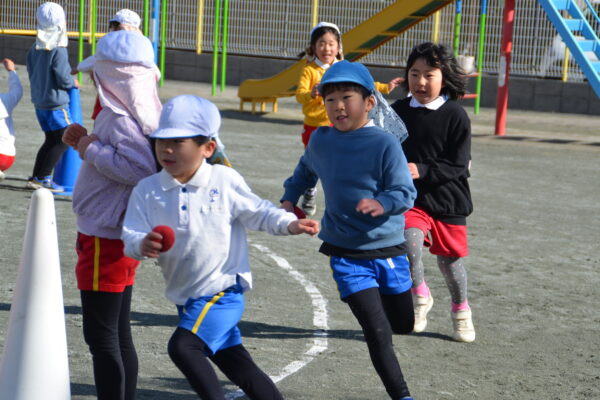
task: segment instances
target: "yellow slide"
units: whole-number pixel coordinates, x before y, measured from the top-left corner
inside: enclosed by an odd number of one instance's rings
[[[451,3],[455,0],[398,0],[351,30],[342,35],[342,40],[344,48],[345,59],[355,61],[366,55],[440,9]],[[253,113],[258,102],[261,106],[261,111],[265,111],[265,102],[273,102],[273,111],[277,112],[277,98],[294,95],[301,71],[306,62],[304,58],[297,62],[283,71],[272,77],[263,79],[250,79],[241,83],[238,90],[241,112],[246,101],[252,103],[252,111]]]

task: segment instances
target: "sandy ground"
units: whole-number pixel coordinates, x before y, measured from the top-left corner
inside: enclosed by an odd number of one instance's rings
[[[485,109],[473,116],[472,188],[476,212],[469,218],[470,255],[467,259],[470,297],[478,339],[470,345],[452,342],[448,292],[431,256],[425,259],[427,277],[436,301],[426,333],[394,337],[395,348],[413,395],[418,399],[600,399],[600,312],[597,305],[600,299],[600,181],[600,117],[510,111],[506,138],[493,137],[494,111]],[[246,345],[257,361],[272,376],[285,377],[277,382],[287,399],[377,400],[388,398],[369,360],[359,327],[345,304],[340,302],[325,257],[318,253],[319,239],[304,237],[272,237],[262,233],[250,233],[251,259],[257,287],[247,295],[247,309],[241,326]],[[258,195],[277,202],[283,180],[290,174],[302,150],[299,134],[301,127],[300,108],[290,99],[281,100],[279,113],[252,114],[239,112],[235,87],[213,97],[223,113],[222,139],[234,164]],[[150,261],[139,268],[134,294],[132,324],[140,361],[138,399],[192,399],[196,396],[166,354],[166,343],[176,323],[175,308],[164,299],[162,276]],[[4,342],[20,258],[30,193],[23,188],[42,138],[29,98],[25,68],[18,69],[27,90],[15,113],[18,158],[0,189],[0,350]],[[69,197],[55,197],[70,365],[72,399],[82,400],[95,398],[90,356],[81,333],[80,302],[74,276],[76,230]],[[203,84],[169,81],[160,89],[163,100],[180,93],[210,96],[210,88]],[[94,93],[88,81],[83,83],[82,102],[85,116],[90,114]],[[0,90],[6,89],[6,75],[0,72]],[[317,319],[314,314],[319,303],[322,309]],[[223,379],[229,393],[236,390]],[[317,330],[325,324],[326,336]],[[293,373],[294,366],[304,366]]]

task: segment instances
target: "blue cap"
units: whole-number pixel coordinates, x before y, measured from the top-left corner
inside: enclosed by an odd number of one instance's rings
[[[221,122],[221,117],[217,107],[211,101],[197,96],[189,95],[180,95],[169,100],[163,107],[160,118],[158,129],[150,134],[150,138],[167,139],[185,138],[197,136],[204,136],[212,138],[217,136]]]
[[[324,84],[343,82],[350,82],[358,84],[366,88],[368,91],[373,92],[375,88],[375,83],[369,71],[363,64],[356,62],[351,62],[346,60],[342,60],[333,64],[332,66],[327,69],[320,82],[319,89],[320,91]]]

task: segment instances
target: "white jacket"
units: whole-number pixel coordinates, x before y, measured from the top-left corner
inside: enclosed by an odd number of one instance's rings
[[[166,297],[177,305],[184,305],[188,299],[217,293],[239,282],[246,291],[252,287],[245,228],[269,233],[275,235],[289,235],[288,225],[297,218],[293,213],[289,213],[260,198],[251,191],[241,175],[231,168],[220,165],[210,165],[205,160],[190,181],[185,184],[180,183],[164,170],[140,181],[134,189],[130,198],[124,222],[122,238],[125,244],[125,255],[140,259],[140,245],[145,236],[157,225],[168,225],[175,231],[175,240],[173,248],[161,254],[158,260],[166,282]]]
[[[9,156],[13,156],[16,154],[14,132],[14,128],[12,118],[12,112],[22,97],[23,91],[19,77],[15,71],[10,71],[8,75],[8,81],[9,91],[6,93],[0,93],[0,154]]]

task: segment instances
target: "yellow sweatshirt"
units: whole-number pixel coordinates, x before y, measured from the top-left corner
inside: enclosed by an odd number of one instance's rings
[[[302,110],[304,117],[304,124],[315,127],[331,125],[327,116],[322,97],[318,95],[315,99],[311,97],[312,88],[321,81],[323,75],[326,71],[313,60],[304,67],[299,80],[296,92],[296,99],[298,103],[302,104]],[[389,85],[384,83],[375,82],[376,89],[383,94],[389,94]]]

